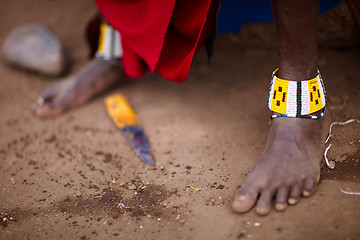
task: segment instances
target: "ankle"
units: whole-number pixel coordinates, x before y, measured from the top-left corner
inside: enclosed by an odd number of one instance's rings
[[[314,78],[317,74],[318,69],[316,64],[296,64],[292,65],[286,64],[280,64],[279,66],[279,70],[277,71],[277,75],[279,78],[288,80],[293,81],[299,81],[306,80]]]

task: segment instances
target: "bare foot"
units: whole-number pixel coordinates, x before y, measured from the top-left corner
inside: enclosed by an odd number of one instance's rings
[[[99,58],[95,58],[85,66],[79,73],[61,80],[56,81],[49,86],[41,95],[33,107],[35,112],[38,116],[45,117],[53,116],[58,114],[69,108],[77,106],[85,102],[96,94],[104,90],[125,78],[121,67],[119,63],[116,64]]]
[[[232,204],[233,210],[240,213],[248,212],[256,203],[256,212],[260,215],[265,215],[269,213],[272,207],[272,202],[273,198],[275,202],[275,209],[282,212],[287,206],[295,204],[299,201],[301,196],[308,197],[314,192],[320,176],[320,162],[322,158],[325,122],[324,118],[316,120],[293,118],[277,118],[273,120],[265,149],[260,159],[240,189]]]

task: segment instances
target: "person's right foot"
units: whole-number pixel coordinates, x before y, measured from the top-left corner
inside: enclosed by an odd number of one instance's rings
[[[126,78],[120,65],[109,62],[99,58],[95,58],[85,66],[79,73],[61,80],[56,81],[49,86],[40,96],[37,100],[34,106],[34,111],[38,116],[45,117],[53,116],[58,114],[69,108],[77,106],[89,100],[92,96],[125,79]]]
[[[314,192],[320,176],[320,162],[322,158],[323,146],[325,134],[325,125],[328,125],[325,119],[314,120],[310,119],[284,118],[278,118],[273,120],[266,147],[260,159],[240,189],[232,204],[233,210],[240,213],[247,212],[256,204],[256,212],[260,215],[265,215],[269,213],[271,209],[272,201],[275,201],[275,209],[279,211],[284,211],[288,204],[293,205],[299,201],[301,196],[308,197]]]

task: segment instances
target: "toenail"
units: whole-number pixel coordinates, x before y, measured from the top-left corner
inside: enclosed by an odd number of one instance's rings
[[[41,97],[39,97],[36,102],[39,107],[42,107],[43,106],[45,102],[43,98]]]
[[[256,212],[260,215],[265,215],[269,213],[269,210],[263,207],[256,207]]]
[[[293,205],[297,203],[299,201],[297,199],[293,198],[289,198],[288,201],[289,204]]]
[[[232,208],[235,212],[242,213],[248,211],[249,209],[244,207],[241,203],[238,202],[240,201],[234,201],[232,204]]]
[[[283,203],[278,203],[275,205],[275,209],[278,211],[282,211],[286,209],[287,205]]]
[[[247,200],[247,197],[244,195],[238,195],[236,198],[236,200],[243,202]]]
[[[311,194],[311,192],[304,190],[303,193],[304,198],[305,197],[309,197]]]

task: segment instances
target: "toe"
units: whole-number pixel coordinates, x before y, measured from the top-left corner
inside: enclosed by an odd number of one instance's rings
[[[260,215],[265,215],[269,213],[271,209],[271,202],[274,192],[274,191],[268,188],[265,188],[261,193],[260,197],[256,206],[256,212]]]
[[[48,117],[53,116],[61,112],[64,109],[54,106],[51,102],[44,105],[45,106],[37,107],[36,110],[35,109],[37,115],[41,117]]]
[[[49,112],[50,107],[49,104],[54,99],[55,99],[59,91],[60,82],[58,81],[56,81],[46,88],[44,92],[43,92],[32,106],[32,108],[36,113],[37,115],[42,116],[46,116],[46,113]]]
[[[57,96],[61,90],[63,82],[66,80],[62,81],[56,80],[58,81],[55,81],[43,91],[37,100],[36,99],[35,105],[40,107],[44,105],[45,103],[49,102]]]
[[[279,188],[277,192],[276,197],[275,209],[279,211],[282,211],[286,209],[287,207],[287,203],[289,192],[289,187],[285,186],[283,186]]]
[[[48,117],[56,115],[63,111],[64,111],[64,109],[68,107],[67,101],[68,97],[61,94],[60,94],[55,97],[55,98],[48,102],[47,102],[42,106],[37,107],[36,112],[37,115],[43,117]]]
[[[302,194],[304,197],[308,197],[309,196],[315,191],[317,182],[316,182],[315,178],[310,177],[306,179],[303,186],[303,190]]]
[[[288,202],[288,203],[292,205],[296,204],[299,200],[301,195],[301,188],[299,183],[296,183],[291,186]]]
[[[255,204],[256,200],[257,200],[258,192],[253,188],[241,188],[239,191],[232,204],[232,208],[235,212],[242,213],[249,211]]]
[[[47,101],[55,96],[58,92],[60,88],[61,81],[56,81],[51,84],[51,85],[47,87],[41,95],[41,98],[45,100],[46,101]]]

